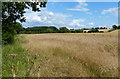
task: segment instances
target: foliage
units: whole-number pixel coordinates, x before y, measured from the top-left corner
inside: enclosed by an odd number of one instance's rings
[[[92,28],[89,32],[88,30],[89,33],[95,32],[99,32],[100,31],[96,28]]]
[[[120,25],[116,28],[119,29],[120,29]]]
[[[111,28],[108,32],[114,31],[115,30],[120,29],[120,25],[116,26],[118,25],[114,25],[113,24],[112,29]]]
[[[32,27],[24,28],[20,33],[35,34],[40,33],[58,33],[58,29],[56,27],[52,26],[42,26],[40,27]]]
[[[15,36],[15,40],[14,43],[5,45],[4,44],[3,49],[2,60],[3,58],[2,63],[2,75],[3,73],[2,77],[28,77],[32,75],[30,75],[31,71],[32,66],[33,67],[36,60],[37,59],[36,56],[32,56],[28,54],[28,52],[24,49],[22,48],[21,44],[26,42],[26,41],[23,36]]]
[[[98,29],[108,29],[105,27],[101,27]]]
[[[16,32],[12,25],[8,25],[10,26],[6,25],[7,26],[2,25],[3,26],[5,27],[2,27],[2,43],[5,44],[9,43],[10,44],[14,42],[14,35],[16,35]],[[5,29],[6,29],[6,30],[5,31]]]
[[[104,31],[99,31],[98,28],[101,29],[108,29],[104,27],[98,27],[89,29],[85,28],[81,29],[69,29],[66,27],[61,27],[58,29],[54,26],[37,26],[39,27],[35,27],[21,28],[23,29],[18,32],[21,34],[34,34],[47,33],[87,33],[87,32],[83,30],[87,30],[85,29],[89,30],[88,33],[98,33],[96,32],[100,33],[104,33]],[[119,26],[118,27],[119,29]],[[110,29],[110,31],[111,31],[111,30]]]
[[[17,19],[18,20],[21,22],[25,22],[25,20],[26,20],[24,16],[25,10],[25,9],[29,9],[31,6],[32,10],[32,11],[36,11],[34,12],[39,11],[41,10],[38,8],[38,4],[40,7],[45,7],[46,3],[45,1],[45,3],[33,2],[3,2],[2,5],[2,27],[3,31],[2,29],[3,38],[2,41],[3,39],[3,44],[12,43],[14,39],[14,35],[16,34],[15,30],[16,32],[16,26],[15,28],[13,24],[15,24]],[[17,24],[19,27],[18,23]]]
[[[21,41],[17,39],[16,41],[15,39],[15,42],[11,44],[7,45],[4,45],[3,48],[3,57],[2,55],[3,62],[2,60],[3,66],[2,64],[3,67],[2,68],[3,72],[2,70],[3,76],[4,77],[12,77],[15,73],[15,75],[22,76],[27,68],[28,64],[27,66],[27,63],[25,63],[26,61],[26,57],[24,55],[24,51],[21,47],[20,42],[21,44]],[[12,54],[17,55],[15,57],[13,56],[12,55]]]
[[[70,33],[83,33],[83,30],[81,29],[77,29],[73,30],[75,29],[70,29]]]
[[[58,29],[54,26],[43,26],[39,27],[32,27],[24,28],[19,32],[22,34],[33,34],[46,33],[82,33],[84,31],[81,29],[77,29],[73,30],[75,29],[70,29],[69,31],[69,29],[65,27],[61,27]]]
[[[116,26],[118,25],[113,25],[112,27],[114,30],[119,29],[120,29],[120,25]]]
[[[84,31],[80,29],[76,29],[75,32],[78,33],[82,33]]]
[[[112,27],[113,29],[117,29],[117,25],[113,25]]]
[[[105,27],[96,27],[96,29],[108,29]]]
[[[60,27],[59,30],[60,33],[69,33],[69,29],[65,27]]]
[[[19,34],[19,31],[23,29],[22,24],[21,24],[18,22],[17,22],[13,24],[13,26],[17,34]]]

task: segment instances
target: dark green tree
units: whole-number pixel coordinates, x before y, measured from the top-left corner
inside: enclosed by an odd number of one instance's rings
[[[16,34],[16,27],[14,27],[14,25],[16,22],[16,20],[19,20],[21,22],[25,22],[25,20],[26,20],[24,16],[25,10],[25,9],[29,9],[31,6],[32,10],[32,11],[37,12],[35,11],[40,11],[40,7],[46,7],[46,2],[40,2],[42,3],[36,2],[2,2],[2,32],[3,36],[2,34],[3,38],[2,36],[3,44],[12,43],[13,43],[15,34]],[[39,8],[38,6],[39,4]]]
[[[69,33],[70,32],[68,28],[64,27],[60,27],[59,29],[60,33]]]
[[[117,29],[117,25],[113,25],[112,28],[116,30]]]
[[[118,25],[118,29],[120,29],[120,25]]]
[[[80,29],[76,29],[75,32],[78,33],[82,33],[84,31]]]
[[[70,33],[75,33],[77,32],[73,29],[70,29]]]
[[[13,26],[17,34],[21,33],[19,32],[23,30],[22,24],[21,24],[18,22],[17,22],[13,24]]]
[[[98,32],[100,31],[96,28],[93,28],[89,31],[87,32],[92,33]]]

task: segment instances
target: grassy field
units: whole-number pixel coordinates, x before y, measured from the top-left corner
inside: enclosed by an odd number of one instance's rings
[[[33,58],[27,55],[25,51],[22,47],[22,43],[25,43],[25,41],[24,37],[20,36],[16,36],[15,38],[15,42],[12,44],[6,45],[2,47],[2,77],[24,77],[29,76],[29,72],[32,65]],[[29,58],[30,60],[30,61],[28,60]]]
[[[58,33],[38,34],[25,34],[19,35],[15,37],[15,43],[10,45],[7,45],[3,46],[2,63],[2,69],[3,77],[60,77],[58,76],[65,77],[114,77],[118,76],[118,30],[108,33]]]
[[[29,76],[36,77],[56,77],[60,76],[63,77],[67,76],[72,77],[114,77],[118,76],[118,34],[118,30],[115,31],[110,33],[83,33],[79,34],[69,33],[43,34],[25,34],[21,35],[24,36],[27,41],[24,43],[22,43],[22,46],[28,55],[34,58],[34,63],[31,67],[30,71],[29,72]]]

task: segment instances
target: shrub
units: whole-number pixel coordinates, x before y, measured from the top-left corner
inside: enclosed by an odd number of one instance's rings
[[[14,37],[16,34],[15,28],[14,30],[11,26],[13,25],[11,25],[4,27],[4,24],[2,27],[2,44],[10,44],[14,42]]]

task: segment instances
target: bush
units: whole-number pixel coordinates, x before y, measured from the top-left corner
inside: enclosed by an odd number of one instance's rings
[[[11,34],[5,33],[4,35],[3,33],[2,40],[3,40],[2,43],[5,44],[12,44],[14,41],[14,36]]]
[[[2,44],[12,44],[14,41],[14,36],[16,35],[16,31],[11,27],[12,25],[4,27],[4,24],[2,27]]]
[[[25,76],[26,72],[27,69],[28,71],[28,69],[30,65],[31,64],[28,64],[26,55],[25,54],[24,50],[21,46],[21,44],[23,40],[24,39],[20,40],[22,39],[19,39],[23,37],[17,36],[17,39],[15,36],[15,40],[14,43],[6,45],[3,46],[3,49],[2,60],[3,58],[2,63],[3,63],[2,66],[2,76],[5,77],[13,77],[13,73],[14,74],[18,77],[22,77]],[[15,55],[17,56],[12,56],[12,54]]]

